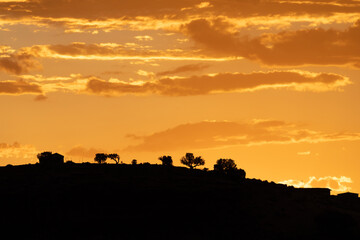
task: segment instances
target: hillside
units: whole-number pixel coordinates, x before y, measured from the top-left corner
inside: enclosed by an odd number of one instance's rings
[[[0,225],[3,234],[12,234],[13,238],[34,239],[213,239],[357,239],[360,233],[360,199],[343,199],[328,195],[326,190],[322,189],[305,190],[254,179],[245,179],[217,174],[212,171],[192,170],[180,167],[164,167],[160,165],[92,164],[65,164],[58,168],[46,169],[38,165],[29,165],[0,168],[0,202],[1,206]]]

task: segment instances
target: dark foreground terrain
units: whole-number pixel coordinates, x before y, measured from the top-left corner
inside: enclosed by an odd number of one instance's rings
[[[305,192],[283,185],[216,174],[212,171],[208,172],[175,167],[165,167],[158,165],[124,165],[64,164],[61,168],[45,169],[38,165],[31,165],[0,168],[0,239],[185,239],[360,239],[360,204],[359,199],[341,199],[318,192]]]

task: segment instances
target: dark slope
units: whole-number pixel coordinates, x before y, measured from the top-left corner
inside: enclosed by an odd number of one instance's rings
[[[0,168],[0,202],[1,206],[0,225],[2,235],[12,234],[12,239],[105,239],[358,239],[360,232],[360,200],[343,200],[320,193],[305,193],[283,185],[248,179],[218,175],[214,173],[176,167],[168,168],[156,165],[94,165],[90,164],[74,165],[65,164],[62,168],[54,169],[43,169],[38,165],[34,165]]]

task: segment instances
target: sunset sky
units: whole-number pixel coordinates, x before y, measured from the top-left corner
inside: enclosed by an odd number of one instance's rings
[[[123,163],[130,163],[133,158],[140,162],[160,163],[158,157],[165,154],[173,157],[175,165],[180,165],[180,158],[188,151],[205,159],[207,168],[211,169],[218,158],[231,158],[247,172],[247,177],[290,184],[301,187],[331,187],[334,193],[347,191],[360,192],[360,0],[354,0],[176,0],[133,0],[129,1],[109,0],[0,0],[0,166],[37,163],[36,154],[43,151],[58,152],[74,162],[92,162],[96,152],[118,153]]]

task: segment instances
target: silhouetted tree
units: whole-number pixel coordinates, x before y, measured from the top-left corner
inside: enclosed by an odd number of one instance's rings
[[[133,159],[131,163],[133,164],[131,165],[137,165],[137,160],[135,159]]]
[[[223,159],[221,158],[220,160],[219,158],[214,166],[214,171],[227,173],[231,172],[235,172],[237,169],[237,167],[234,161],[235,160],[229,159]]]
[[[167,166],[171,166],[173,165],[173,161],[171,156],[165,156],[165,155],[158,158],[161,162],[162,160],[162,165]]]
[[[215,172],[224,173],[228,175],[236,178],[236,179],[240,178],[241,179],[245,179],[246,173],[243,169],[238,169],[233,159],[218,159],[215,165],[214,166],[214,170]]]
[[[194,157],[193,153],[186,153],[186,155],[185,156],[181,158],[181,163],[187,166],[191,169],[196,168],[198,166],[203,165],[205,164],[205,160],[200,156],[196,157]]]
[[[241,178],[245,179],[246,175],[246,174],[245,170],[241,169],[239,169],[238,168],[237,173]]]
[[[37,154],[37,156],[38,160],[39,158],[39,162],[42,162],[44,159],[46,162],[46,159],[50,159],[52,155],[52,152],[44,152]]]
[[[110,159],[115,161],[117,165],[118,163],[119,165],[120,157],[118,154],[114,153],[110,154],[108,154],[107,157],[110,158]]]
[[[97,153],[94,159],[94,161],[100,163],[98,164],[104,163],[106,162],[108,155],[104,153]]]

